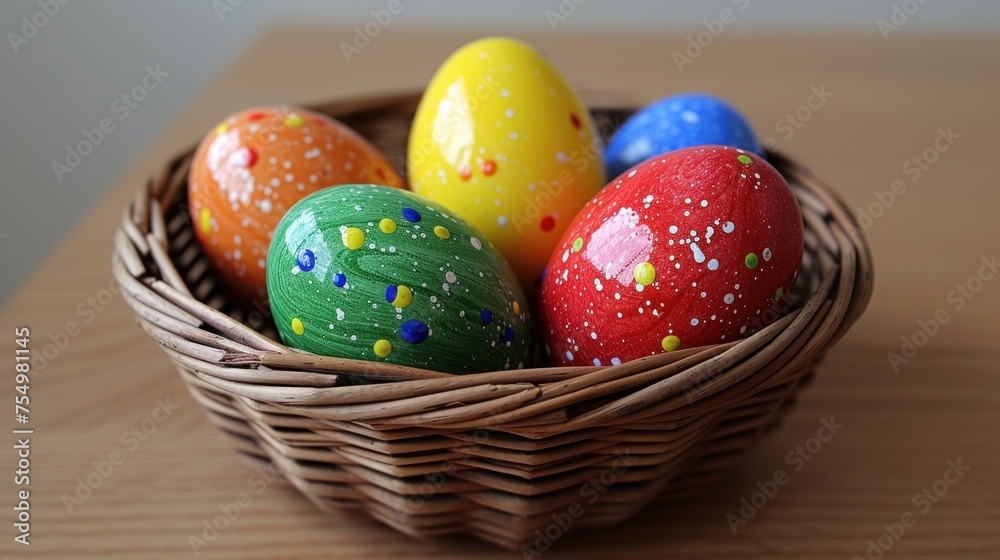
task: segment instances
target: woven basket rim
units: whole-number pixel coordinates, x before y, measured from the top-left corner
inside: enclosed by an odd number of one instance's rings
[[[769,153],[768,158],[797,189],[806,227],[826,251],[818,251],[817,265],[823,268],[822,280],[801,306],[749,337],[737,341],[655,355],[612,366],[549,367],[456,375],[409,367],[315,355],[289,348],[196,299],[169,255],[170,242],[165,216],[168,206],[184,199],[184,178],[194,147],[171,159],[164,172],[139,190],[123,214],[121,229],[116,233],[113,269],[142,325],[176,363],[190,367],[201,381],[221,391],[258,403],[267,403],[268,412],[304,414],[322,418],[326,407],[357,407],[349,413],[342,410],[333,416],[347,416],[403,426],[443,424],[455,429],[479,425],[514,425],[589,398],[626,392],[655,379],[655,388],[647,386],[574,419],[565,429],[606,421],[650,406],[682,389],[690,402],[708,398],[750,374],[768,369],[765,364],[795,342],[799,348],[785,362],[802,365],[817,360],[859,317],[870,299],[872,284],[870,251],[853,216],[825,179],[780,153]],[[420,95],[412,94],[349,100],[309,108],[342,119],[413,110]],[[338,374],[368,379],[378,384],[347,386],[337,384]],[[396,403],[396,417],[370,403]],[[602,107],[594,110],[631,111],[633,107]],[[467,403],[458,409],[447,408],[449,402]],[[155,262],[155,272],[143,262]]]

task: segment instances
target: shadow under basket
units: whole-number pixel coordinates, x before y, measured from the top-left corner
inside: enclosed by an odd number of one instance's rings
[[[748,339],[662,354],[610,367],[542,368],[455,376],[424,370],[311,355],[280,345],[267,309],[239,309],[218,286],[194,236],[186,205],[187,176],[192,150],[175,158],[133,198],[114,241],[113,271],[138,322],[174,363],[191,394],[239,453],[262,465],[272,465],[322,511],[375,519],[406,534],[425,539],[464,534],[514,549],[531,542],[562,512],[576,517],[571,530],[607,527],[629,519],[654,500],[688,498],[718,477],[784,417],[825,353],[859,317],[870,299],[873,279],[870,252],[852,216],[825,181],[791,159],[773,152],[767,159],[783,174],[800,202],[805,225],[805,250],[793,307]],[[417,95],[314,107],[364,134],[393,162],[402,162]],[[599,130],[610,130],[633,111],[629,108],[603,108],[592,111]],[[586,485],[596,477],[606,489],[595,502]]]

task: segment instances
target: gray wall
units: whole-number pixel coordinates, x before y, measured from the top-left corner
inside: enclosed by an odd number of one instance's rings
[[[390,0],[338,2],[327,1],[201,0],[146,1],[71,0],[52,17],[38,15],[45,7],[69,0],[3,1],[0,5],[0,29],[5,39],[0,48],[0,189],[0,306],[12,294],[176,114],[264,28],[281,23],[327,24],[351,41],[351,27],[371,19],[370,10],[384,9]],[[402,0],[403,11],[391,21],[392,28],[442,27],[550,30],[545,11],[575,6],[570,18],[557,24],[556,33],[627,28],[691,33],[726,7],[740,10],[732,27],[744,32],[793,32],[838,31],[879,33],[877,22],[890,16],[893,4],[920,6],[906,24],[907,32],[1000,32],[1000,1],[890,0],[842,0],[827,2],[784,0],[723,0],[674,2],[577,0],[425,1]],[[109,118],[116,128],[70,172],[57,176],[52,162],[67,160],[67,147],[83,140],[83,129],[96,129],[102,118]],[[166,73],[183,68],[132,108],[113,101],[142,82],[147,66],[158,66]],[[30,28],[24,31],[23,16],[44,23],[33,36]],[[218,6],[236,6],[219,13]]]

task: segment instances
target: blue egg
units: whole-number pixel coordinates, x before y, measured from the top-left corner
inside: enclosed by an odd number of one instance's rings
[[[652,157],[677,149],[702,145],[722,145],[735,147],[763,156],[764,151],[749,123],[736,109],[720,99],[706,94],[687,93],[664,98],[641,109],[625,122],[610,141],[605,152],[605,159],[609,179],[613,179],[630,168]]]

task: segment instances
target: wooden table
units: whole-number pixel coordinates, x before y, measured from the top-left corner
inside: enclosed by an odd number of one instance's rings
[[[545,558],[865,558],[870,539],[891,547],[884,558],[1000,559],[1000,328],[1000,280],[971,281],[1000,246],[997,135],[1000,125],[1000,39],[993,37],[921,37],[904,28],[885,41],[875,32],[857,36],[720,37],[679,73],[671,57],[686,46],[685,36],[569,36],[562,33],[532,37],[582,90],[596,94],[626,91],[639,102],[680,90],[708,90],[735,101],[761,133],[826,175],[852,204],[880,214],[866,230],[876,257],[876,294],[867,315],[829,355],[818,377],[784,425],[703,496],[680,505],[652,507],[624,527],[559,540]],[[411,540],[379,525],[323,516],[288,486],[256,483],[255,472],[226,447],[185,391],[170,362],[134,323],[130,312],[109,288],[111,239],[126,199],[167,157],[190,145],[224,114],[254,103],[309,102],[420,89],[446,54],[473,36],[413,34],[390,28],[346,64],[338,46],[354,32],[290,27],[266,34],[192,105],[13,299],[2,313],[5,352],[14,353],[14,326],[30,326],[35,355],[55,354],[45,367],[36,362],[31,391],[31,548],[16,544],[9,523],[4,530],[0,554],[20,558],[179,558],[195,556],[188,540],[243,491],[253,500],[199,555],[205,558],[514,558],[520,555],[468,540],[432,543]],[[741,499],[748,499],[780,469],[789,481],[734,535],[726,514],[740,515]],[[936,314],[947,320],[910,360],[894,369],[887,356]],[[845,426],[808,461],[788,458],[830,418]],[[14,504],[15,453],[6,442],[2,453],[4,509]],[[101,485],[70,509],[64,502],[86,478]],[[898,540],[882,533],[902,519],[914,522]],[[960,462],[969,472],[943,483],[949,461]],[[6,409],[14,392],[11,373],[0,387]],[[926,488],[946,495],[913,500]],[[971,300],[951,290],[969,283]],[[958,136],[946,141],[935,141],[942,129]],[[813,88],[833,93],[811,98]]]

